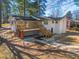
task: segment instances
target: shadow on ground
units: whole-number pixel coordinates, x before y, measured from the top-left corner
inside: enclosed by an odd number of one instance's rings
[[[79,57],[77,54],[71,52],[65,51],[59,49],[55,49],[49,46],[49,48],[45,49],[40,48],[42,47],[36,48],[27,47],[15,44],[14,44],[7,40],[2,38],[0,38],[0,45],[1,47],[4,43],[5,44],[11,52],[13,56],[14,57],[10,58],[9,59],[50,59],[50,58],[57,59],[78,59]],[[47,56],[45,57],[40,57],[42,56]],[[37,45],[36,43],[35,45]],[[6,57],[6,59],[8,58]],[[34,52],[33,53],[33,51],[34,51]],[[35,53],[35,51],[36,51],[36,52]],[[61,58],[61,56],[62,56],[62,57]]]
[[[74,31],[70,32],[68,30],[68,32],[61,34],[57,37],[54,38],[60,43],[67,44],[73,44],[74,43],[79,44],[79,32],[74,32],[76,31],[72,32]]]

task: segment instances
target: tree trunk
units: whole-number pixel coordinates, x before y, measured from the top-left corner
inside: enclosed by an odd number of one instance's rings
[[[24,18],[25,16],[25,0],[24,1]]]
[[[0,28],[1,26],[1,9],[0,11]]]
[[[2,0],[0,0],[0,26],[1,28],[1,23],[2,15],[1,17],[2,14],[1,10],[2,11],[1,5],[2,7]]]

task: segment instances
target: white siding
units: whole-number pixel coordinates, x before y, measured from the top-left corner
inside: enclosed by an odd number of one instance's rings
[[[67,21],[66,23],[66,18],[62,18],[64,19],[60,20],[59,25],[59,33],[65,33],[66,31],[66,27]]]
[[[43,22],[43,24],[48,30],[52,30],[50,29],[53,28],[53,33],[59,34],[67,32],[66,31],[66,27],[67,23],[66,20],[67,22],[66,17],[62,18],[64,19],[58,20],[58,23],[54,23],[56,22],[52,23],[52,20],[50,20],[49,19],[48,24],[44,24]]]

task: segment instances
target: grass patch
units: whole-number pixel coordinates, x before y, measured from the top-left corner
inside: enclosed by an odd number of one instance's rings
[[[1,25],[4,27],[7,27],[11,25],[7,23],[6,23]]]

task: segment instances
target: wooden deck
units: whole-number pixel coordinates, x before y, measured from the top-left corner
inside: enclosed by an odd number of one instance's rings
[[[29,29],[23,30],[24,32],[27,31],[36,31],[40,30],[40,28],[37,28],[33,29]]]

